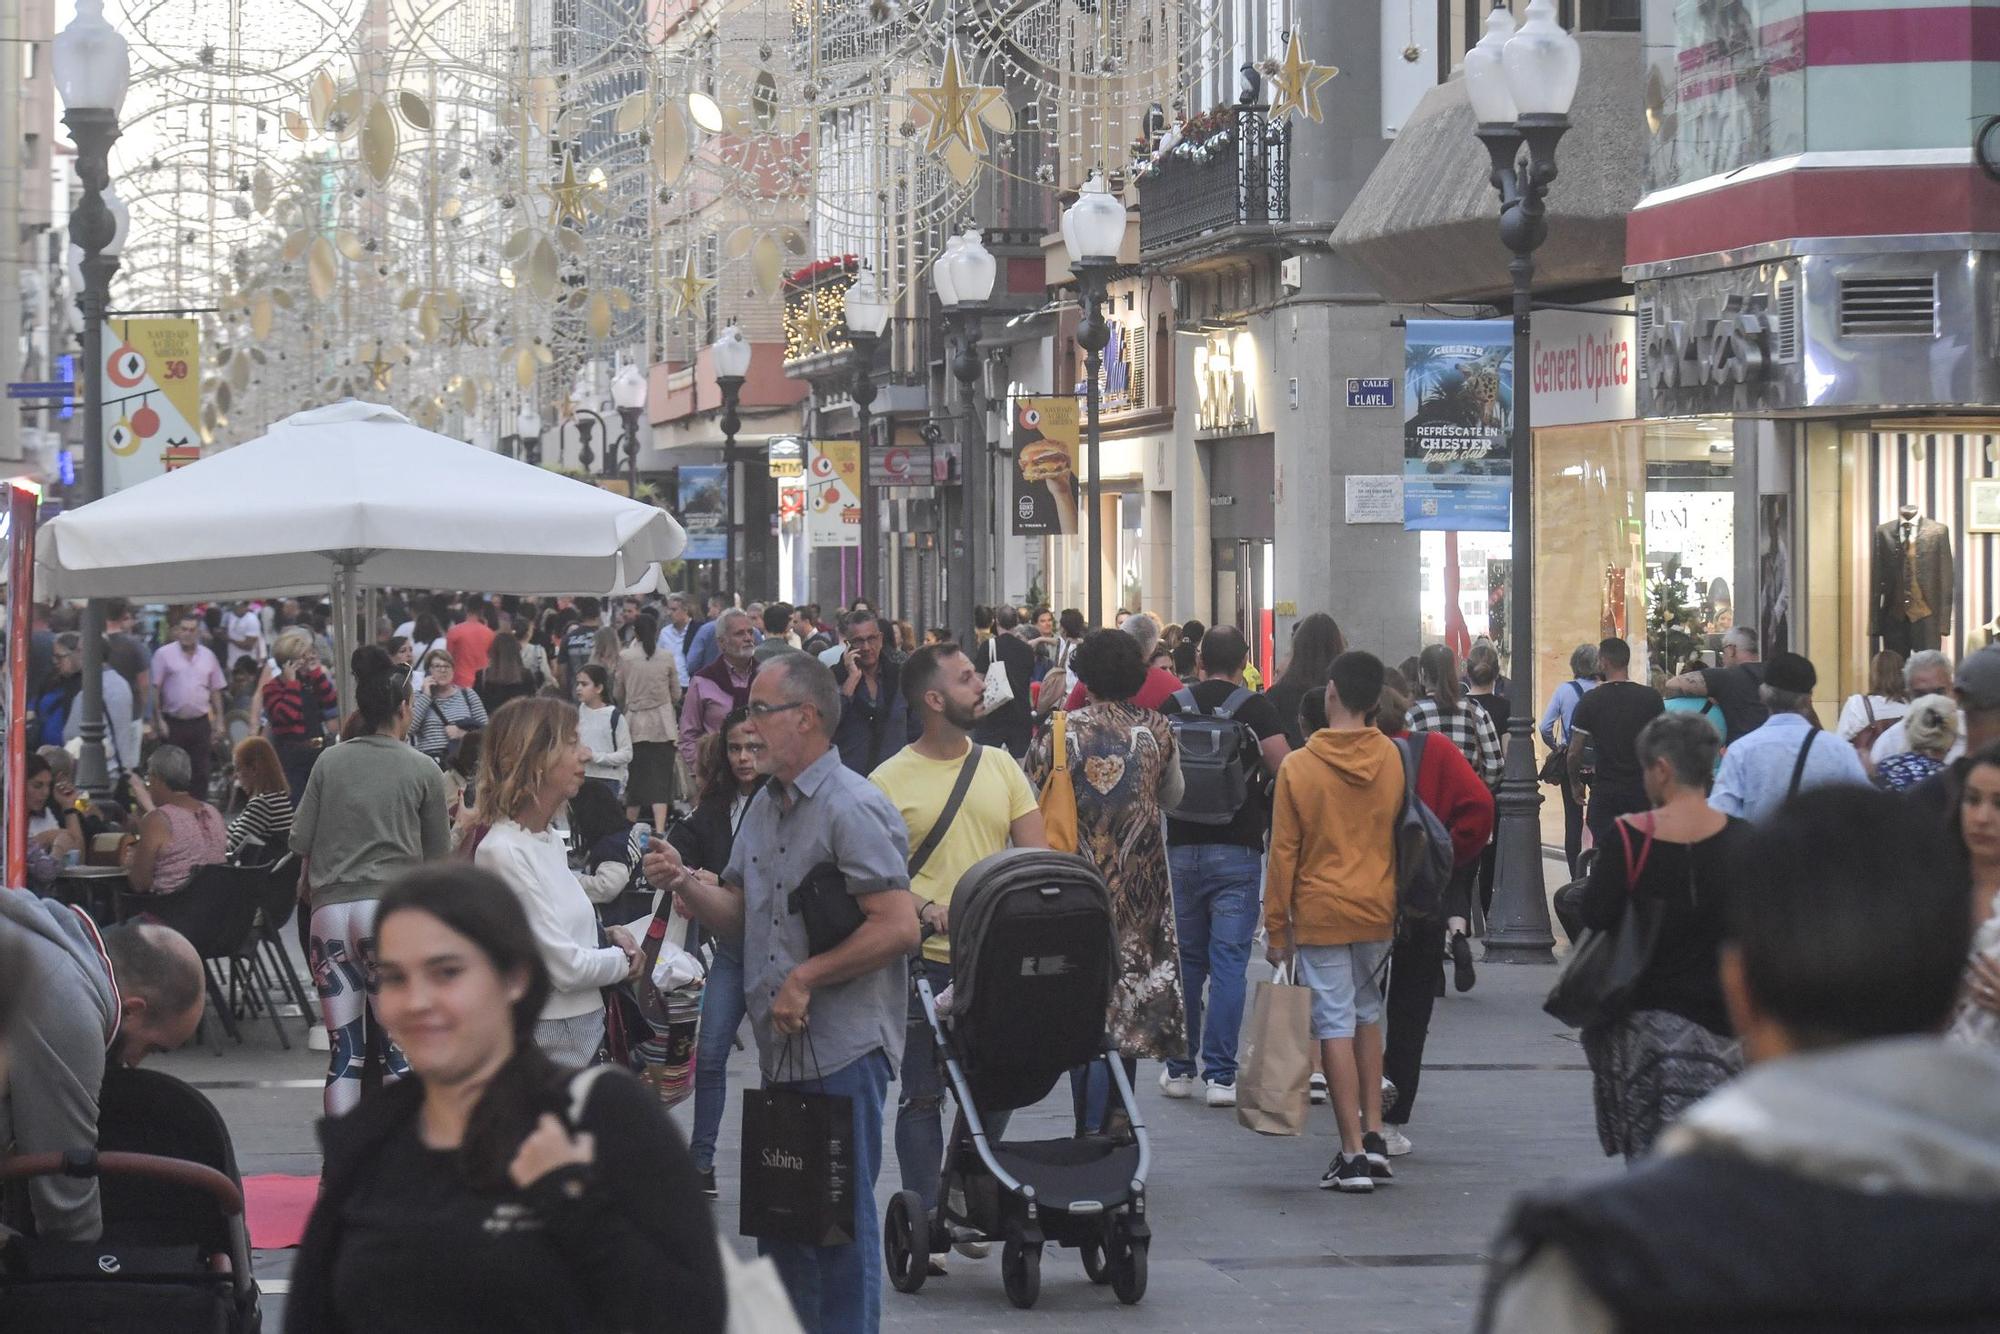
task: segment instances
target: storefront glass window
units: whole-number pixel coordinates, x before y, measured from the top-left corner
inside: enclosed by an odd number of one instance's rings
[[[1682,671],[1694,654],[1709,654],[1705,661],[1712,666],[1721,635],[1734,625],[1734,449],[1732,427],[1727,419],[1652,421],[1645,425],[1646,461],[1645,525],[1646,635],[1655,677]]]
[[[1534,707],[1538,712],[1550,692],[1570,678],[1569,657],[1576,646],[1614,635],[1632,640],[1636,657],[1644,648],[1644,530],[1646,471],[1644,425],[1633,423],[1553,427],[1535,430],[1533,457],[1536,519]]]
[[[1805,0],[1644,0],[1643,31],[1647,69],[1645,110],[1650,139],[1649,176],[1651,189],[1664,189],[1805,150]]]

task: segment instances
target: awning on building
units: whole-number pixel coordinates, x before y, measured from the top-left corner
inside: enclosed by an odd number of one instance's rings
[[[1400,302],[1488,300],[1509,291],[1508,252],[1498,239],[1498,198],[1489,181],[1490,159],[1474,133],[1475,123],[1460,74],[1427,93],[1345,213],[1332,236],[1333,247],[1372,276],[1384,298]],[[1641,195],[1647,146],[1643,99],[1645,80],[1640,37],[1632,33],[1579,33],[1583,57],[1580,83],[1558,153],[1559,175],[1549,199],[1549,238],[1535,254],[1537,289],[1558,289],[1621,282],[1627,216]]]

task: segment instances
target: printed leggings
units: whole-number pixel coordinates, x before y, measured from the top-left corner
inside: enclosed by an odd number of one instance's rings
[[[329,1041],[329,1066],[324,1093],[324,1108],[328,1117],[337,1117],[353,1109],[361,1099],[369,1050],[369,1030],[376,1022],[370,1001],[378,986],[374,925],[378,902],[373,899],[324,905],[311,912],[309,960]],[[375,1058],[385,1062],[384,1082],[400,1078],[410,1072],[405,1058],[384,1033],[377,1040]]]

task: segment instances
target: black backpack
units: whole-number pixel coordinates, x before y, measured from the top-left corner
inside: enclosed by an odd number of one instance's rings
[[[1231,824],[1256,789],[1256,776],[1261,760],[1260,743],[1253,729],[1233,716],[1254,695],[1247,687],[1238,686],[1214,713],[1203,713],[1190,688],[1183,688],[1173,695],[1181,711],[1167,716],[1180,753],[1180,764],[1185,784],[1183,802],[1169,814],[1172,819],[1200,825],[1223,826]]]

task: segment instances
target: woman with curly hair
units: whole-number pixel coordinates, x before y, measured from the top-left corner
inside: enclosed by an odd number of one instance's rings
[[[1084,706],[1065,715],[1065,759],[1076,797],[1079,853],[1094,865],[1109,887],[1120,968],[1109,1011],[1109,1029],[1130,1075],[1139,1056],[1162,1060],[1186,1055],[1186,1028],[1163,815],[1180,803],[1184,788],[1176,746],[1166,716],[1131,703],[1147,679],[1147,660],[1137,638],[1121,630],[1098,630],[1087,636],[1072,656],[1070,667],[1086,692]],[[1100,1064],[1071,1076],[1080,1133],[1103,1130],[1110,1089]],[[1027,768],[1038,788],[1045,786],[1053,768],[1053,732],[1031,746]]]

